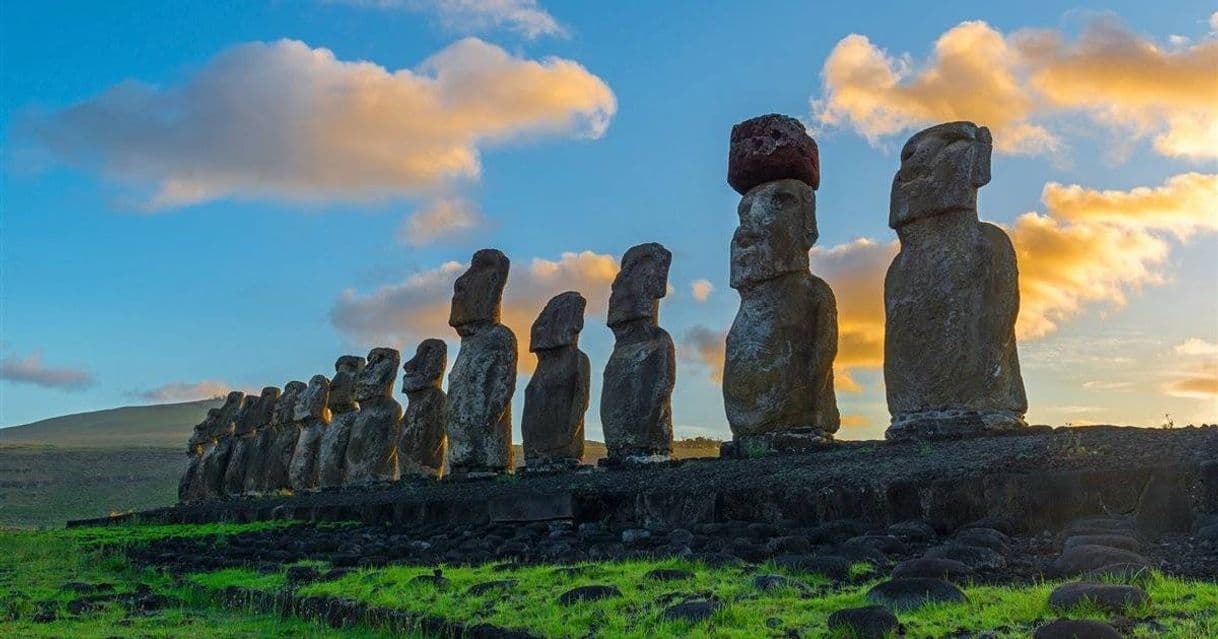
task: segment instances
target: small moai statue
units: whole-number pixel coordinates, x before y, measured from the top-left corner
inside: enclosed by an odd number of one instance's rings
[[[235,422],[245,398],[244,392],[232,391],[227,395],[209,434],[209,443],[205,445],[202,457],[202,485],[200,490],[204,498],[215,498],[224,495],[224,481],[228,464],[235,441]]]
[[[455,281],[449,323],[462,339],[458,356],[450,373],[446,409],[449,472],[470,475],[496,474],[513,471],[511,400],[515,390],[517,362],[517,343],[514,333],[500,322],[501,302],[510,267],[509,259],[497,249],[482,249],[473,254],[470,268]]]
[[[271,435],[270,428],[281,391],[278,387],[265,387],[259,397],[245,414],[238,426],[239,436],[241,430],[246,429],[250,432],[250,437],[245,447],[244,471],[241,476],[241,488],[235,492],[240,494],[253,495],[263,492],[265,465]]]
[[[300,396],[307,390],[307,385],[299,380],[286,383],[283,393],[276,402],[271,420],[260,436],[260,448],[261,468],[256,475],[261,479],[257,487],[257,492],[268,493],[290,488],[289,470],[300,430],[300,425],[295,419],[295,408]]]
[[[363,371],[366,363],[364,357],[345,355],[338,358],[335,364],[336,373],[331,382],[328,404],[331,414],[330,423],[323,433],[318,458],[319,488],[334,488],[343,486],[346,478],[345,467],[345,459],[352,426],[358,414],[359,406],[355,399],[355,380]]]
[[[365,367],[355,379],[355,398],[359,405],[359,410],[353,422],[345,456],[346,485],[357,485],[398,480],[398,462],[397,447],[401,432],[402,407],[393,397],[393,389],[400,361],[400,352],[390,348],[374,348],[368,354]]]
[[[1010,431],[1024,426],[1027,402],[1018,360],[1015,326],[1019,308],[1018,271],[1014,247],[1002,228],[978,220],[977,191],[991,180],[992,136],[987,128],[963,121],[936,125],[911,136],[901,152],[901,166],[893,180],[889,224],[897,232],[901,247],[888,270],[885,282],[885,382],[891,423],[885,435],[889,439],[952,437]]]
[[[670,460],[672,453],[672,421],[671,398],[676,376],[675,348],[670,335],[659,326],[659,302],[666,294],[671,252],[658,243],[647,243],[631,247],[622,258],[620,270],[612,283],[607,322],[615,337],[614,347],[604,370],[600,413],[608,451],[608,464],[660,462]]]
[[[585,298],[577,292],[569,291],[552,297],[531,327],[530,351],[537,354],[538,364],[526,388],[522,424],[523,445],[526,467],[531,470],[570,469],[580,465],[584,451],[584,418],[590,399],[590,363],[587,355],[578,348],[579,335],[584,325]]]
[[[280,393],[280,389],[273,387],[264,387],[259,397],[247,395],[237,416],[234,435],[235,439],[224,480],[224,495],[239,495],[255,491],[251,488],[247,491],[246,474],[256,475],[261,462],[258,449],[260,431],[268,424],[276,401]]]
[[[330,411],[327,405],[330,393],[331,381],[321,374],[311,377],[306,389],[298,398],[294,406],[293,419],[299,425],[300,430],[289,468],[289,481],[291,489],[295,492],[317,491],[320,481],[319,458],[322,439],[330,420]]]
[[[832,369],[837,350],[837,317],[835,296],[827,283],[810,272],[809,251],[818,239],[815,191],[819,184],[819,161],[817,145],[797,119],[775,114],[749,119],[732,127],[727,181],[742,197],[738,209],[739,224],[731,241],[731,286],[740,293],[740,307],[727,337],[722,388],[726,414],[734,440],[722,448],[725,456],[750,456],[771,451],[804,450],[831,440],[840,425]]]
[[[402,435],[398,445],[399,473],[401,477],[417,477],[440,478],[444,473],[448,442],[445,420],[446,395],[441,386],[447,363],[447,344],[440,339],[425,339],[417,348],[415,356],[405,363],[402,390],[407,397],[408,403],[403,419]]]
[[[196,500],[203,497],[203,456],[205,447],[210,443],[210,432],[215,428],[214,423],[219,417],[220,412],[219,408],[212,408],[207,411],[205,419],[195,426],[187,446],[188,465],[180,479],[178,493],[179,501],[184,503]]]

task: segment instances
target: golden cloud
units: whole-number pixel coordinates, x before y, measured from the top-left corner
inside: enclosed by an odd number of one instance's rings
[[[699,302],[706,302],[714,289],[713,283],[706,279],[700,279],[691,282],[690,286],[692,295],[695,300]]]
[[[331,51],[293,40],[238,45],[223,51],[180,85],[163,89],[129,80],[61,111],[31,115],[22,128],[53,159],[100,170],[110,177],[139,186],[155,185],[149,208],[181,206],[230,196],[308,201],[362,201],[403,196],[432,196],[437,189],[480,176],[480,148],[515,139],[547,135],[596,138],[603,134],[616,110],[616,98],[606,83],[574,61],[554,57],[537,60],[523,59],[473,37],[449,45],[413,69],[390,70],[371,62],[338,60]]]
[[[398,239],[403,242],[415,246],[425,245],[441,238],[459,235],[466,233],[485,224],[485,220],[476,203],[464,198],[441,198],[433,201],[424,208],[411,214],[404,222],[398,233]]]

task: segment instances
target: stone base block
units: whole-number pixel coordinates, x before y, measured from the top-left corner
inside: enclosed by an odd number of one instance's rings
[[[573,472],[580,468],[581,464],[579,459],[569,458],[545,458],[541,459],[526,460],[526,465],[516,471],[523,476],[533,476]]]
[[[720,457],[745,459],[761,457],[773,454],[792,453],[805,453],[823,449],[833,444],[832,435],[815,429],[801,429],[751,435],[736,436],[733,441],[725,442],[720,447]]]
[[[608,457],[598,460],[597,465],[602,468],[630,468],[648,466],[656,466],[678,464],[679,460],[674,459],[671,455],[662,453],[650,454],[641,453],[629,455]]]
[[[891,424],[885,434],[887,440],[909,440],[954,439],[1008,433],[1027,427],[1027,423],[1021,414],[1005,411],[942,410],[893,415]]]

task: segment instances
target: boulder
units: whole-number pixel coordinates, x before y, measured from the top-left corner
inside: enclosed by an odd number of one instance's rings
[[[962,603],[968,600],[964,592],[957,587],[943,580],[926,578],[908,578],[904,579],[895,579],[880,583],[868,591],[865,597],[867,601],[880,605],[897,612],[916,609],[930,603]]]
[[[1134,538],[1126,535],[1112,534],[1084,534],[1067,537],[1063,545],[1063,550],[1082,545],[1100,545],[1135,552],[1140,549],[1140,543]]]
[[[1005,566],[1006,562],[1002,555],[987,548],[976,546],[971,546],[955,543],[948,543],[930,549],[923,555],[928,558],[938,558],[958,561],[975,569],[998,569]]]
[[[874,605],[864,607],[843,609],[831,613],[827,620],[828,629],[832,632],[845,634],[856,639],[884,639],[897,631],[899,624],[898,618],[884,606]]]
[[[1147,592],[1136,586],[1101,583],[1075,582],[1060,585],[1051,592],[1049,599],[1050,606],[1059,610],[1068,610],[1085,603],[1115,614],[1125,614],[1131,609],[1149,602],[1150,598]]]
[[[1097,621],[1085,620],[1059,619],[1037,628],[1032,639],[1122,639],[1122,635],[1109,624]]]
[[[1192,528],[1194,519],[1190,497],[1190,479],[1186,476],[1178,473],[1158,472],[1153,475],[1143,490],[1135,512],[1134,521],[1137,533],[1145,539],[1153,540],[1165,533],[1190,532]]]
[[[723,602],[716,598],[697,598],[699,599],[688,600],[669,606],[661,612],[661,617],[666,620],[673,621],[683,621],[691,623],[696,623],[704,620],[712,616],[724,607]]]
[[[903,561],[896,565],[891,574],[892,579],[919,578],[927,578],[940,579],[954,583],[963,583],[971,580],[975,575],[975,571],[970,567],[962,562],[950,559],[925,557]]]
[[[558,602],[564,606],[568,606],[583,602],[589,602],[614,597],[619,597],[623,595],[617,587],[610,585],[587,585],[574,588],[562,593],[559,597]]]
[[[1148,560],[1137,553],[1106,546],[1082,544],[1065,550],[1054,563],[1053,567],[1056,573],[1063,576],[1072,576],[1113,564],[1122,563],[1149,566]]]
[[[753,586],[764,592],[773,592],[779,590],[793,590],[803,595],[811,594],[813,590],[808,584],[800,580],[782,575],[776,574],[763,574],[753,577]]]

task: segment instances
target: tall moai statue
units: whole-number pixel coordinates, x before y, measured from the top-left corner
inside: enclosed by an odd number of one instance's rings
[[[245,399],[244,392],[233,391],[228,393],[209,434],[209,443],[205,445],[201,461],[202,467],[202,484],[201,491],[205,497],[212,498],[224,495],[224,481],[228,464],[235,441],[234,434],[236,420]]]
[[[355,383],[355,398],[360,408],[352,425],[345,458],[346,485],[356,485],[398,480],[398,460],[397,447],[401,432],[402,407],[393,397],[393,389],[400,361],[400,352],[390,348],[374,348],[367,355],[365,368],[357,375]]]
[[[585,298],[577,292],[569,291],[552,297],[531,327],[530,351],[538,356],[538,364],[526,388],[522,424],[523,446],[526,466],[531,469],[572,468],[580,464],[584,451],[584,417],[589,405],[590,363],[586,354],[578,348],[579,335],[584,325]]]
[[[278,398],[269,423],[259,438],[259,450],[261,465],[257,472],[250,475],[260,478],[254,488],[257,492],[268,493],[290,488],[289,470],[300,430],[300,425],[295,419],[295,406],[307,388],[306,383],[299,381],[291,381],[285,385],[283,394]]]
[[[244,466],[237,469],[236,474],[226,474],[226,485],[234,491],[230,494],[256,494],[262,492],[264,483],[263,479],[265,458],[269,442],[269,429],[281,391],[276,387],[265,387],[259,397],[255,399],[243,414],[237,425],[238,445],[230,462],[230,471],[236,466]]]
[[[320,481],[319,458],[322,439],[330,420],[330,411],[327,405],[330,393],[331,382],[326,376],[318,374],[311,378],[305,391],[299,395],[293,410],[293,419],[299,426],[299,433],[289,467],[289,485],[294,492],[316,491]]]
[[[902,247],[887,271],[885,286],[886,325],[884,373],[891,424],[886,433],[888,439],[951,437],[1013,430],[1023,426],[1027,403],[1018,361],[1015,327],[1019,306],[1018,276],[1015,249],[1001,228],[978,220],[977,190],[989,182],[992,142],[989,130],[969,122],[952,122],[931,127],[912,136],[901,152],[901,166],[893,181],[889,225],[896,230]]]
[[[255,413],[261,397],[247,394],[243,399],[234,419],[234,429],[232,435],[231,449],[223,476],[221,494],[228,496],[241,495],[244,489],[244,478],[251,451],[256,445],[255,421],[251,414]]]
[[[448,444],[445,419],[446,395],[441,386],[447,363],[447,344],[440,339],[425,339],[417,348],[415,356],[404,364],[402,391],[407,396],[408,404],[404,414],[402,432],[398,447],[399,473],[401,477],[423,477],[438,478],[443,475]]]
[[[507,472],[513,469],[511,402],[515,389],[517,369],[517,341],[512,331],[500,323],[501,302],[510,267],[509,259],[497,249],[482,249],[473,254],[470,268],[455,281],[449,323],[462,339],[459,354],[449,375],[446,415],[449,472],[478,474]]]
[[[622,258],[620,270],[612,284],[607,323],[615,335],[615,345],[604,370],[600,413],[607,446],[609,463],[643,463],[669,460],[672,453],[672,423],[671,398],[676,376],[675,348],[670,335],[659,326],[659,302],[666,294],[671,252],[658,243],[647,243],[631,247]]]
[[[365,368],[366,363],[363,357],[347,355],[338,358],[335,364],[336,373],[331,382],[328,404],[331,414],[330,423],[323,433],[318,456],[319,488],[333,488],[342,486],[345,482],[345,459],[352,426],[358,414],[359,406],[355,398],[355,381]]]
[[[819,184],[819,161],[817,145],[797,119],[773,114],[747,120],[732,127],[728,167],[728,183],[743,196],[738,207],[739,225],[731,241],[731,286],[738,291],[742,302],[727,337],[722,389],[726,414],[735,441],[724,449],[741,455],[772,450],[800,450],[830,440],[841,424],[835,396],[832,366],[837,352],[837,316],[835,298],[829,284],[809,271],[809,251],[818,239],[815,191]]]
[[[178,495],[179,501],[183,503],[196,500],[205,496],[203,490],[203,459],[204,451],[211,439],[210,433],[215,429],[215,422],[219,417],[220,412],[219,408],[210,408],[202,422],[195,426],[187,446],[188,465],[179,482]]]

